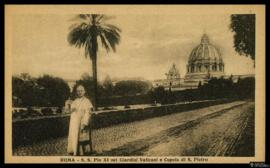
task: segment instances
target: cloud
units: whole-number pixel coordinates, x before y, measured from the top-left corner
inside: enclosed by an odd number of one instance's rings
[[[193,48],[200,43],[201,36],[205,32],[209,35],[210,39],[222,52],[225,64],[225,71],[229,73],[250,73],[254,72],[253,63],[249,58],[239,56],[234,50],[233,45],[233,37],[228,28],[230,22],[229,15],[205,15],[184,14],[180,15],[118,15],[109,21],[121,28],[121,42],[117,47],[117,53],[107,53],[104,49],[100,49],[98,53],[98,70],[99,78],[101,79],[108,75],[112,77],[142,77],[148,79],[156,79],[165,78],[165,74],[174,62],[179,69],[182,77],[186,74],[186,64],[190,53]],[[47,73],[69,79],[79,79],[82,73],[87,72],[91,74],[91,63],[89,59],[85,59],[83,49],[78,49],[68,44],[67,37],[69,30],[71,15],[22,15],[18,16],[14,16],[13,49],[13,73],[28,72],[35,75]]]

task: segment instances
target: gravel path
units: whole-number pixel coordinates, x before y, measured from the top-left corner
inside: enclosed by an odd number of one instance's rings
[[[180,131],[178,130],[173,133],[169,135],[168,134],[164,135],[163,140],[156,145],[150,147],[141,154],[151,156],[236,156],[247,156],[254,155],[254,152],[251,150],[246,150],[246,153],[235,150],[239,145],[239,139],[246,139],[246,137],[242,137],[244,131],[251,131],[246,129],[249,120],[253,120],[252,119],[254,112],[254,104],[250,103],[230,109],[231,110],[222,111],[213,115],[208,115],[190,124],[190,126],[185,128]],[[248,146],[242,146],[242,148],[248,148]],[[248,143],[249,146],[253,144]],[[254,140],[254,134],[253,137]]]
[[[195,110],[167,115],[165,116],[140,121],[94,130],[92,134],[93,140],[93,147],[96,152],[96,155],[109,155],[113,156],[118,155],[125,156],[136,155],[159,156],[163,156],[198,155],[225,155],[234,153],[227,151],[234,150],[237,145],[237,140],[243,138],[241,131],[245,129],[249,120],[254,112],[254,103],[248,103],[239,101],[230,103],[212,106]],[[13,151],[13,155],[23,155],[42,156],[46,155],[51,156],[61,156],[66,155],[67,138],[59,138],[37,143],[30,146],[20,147]],[[225,150],[220,147],[226,146]]]

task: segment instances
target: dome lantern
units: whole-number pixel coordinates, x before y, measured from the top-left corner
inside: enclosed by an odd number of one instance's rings
[[[201,39],[201,44],[209,44],[209,37],[205,34],[204,33]]]

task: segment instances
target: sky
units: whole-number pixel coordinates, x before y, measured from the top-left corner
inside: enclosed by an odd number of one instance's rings
[[[237,54],[233,47],[233,34],[229,29],[230,19],[230,15],[209,15],[185,13],[180,15],[164,15],[160,14],[156,15],[146,15],[134,14],[126,15],[122,14],[116,15],[112,15],[112,19],[106,21],[117,26],[121,29],[121,40],[117,48],[115,53],[111,52],[107,53],[104,49],[100,48],[98,52],[98,79],[102,80],[108,75],[112,78],[142,78],[148,80],[165,79],[165,74],[174,63],[179,70],[182,78],[186,73],[186,66],[191,50],[200,43],[201,36],[205,33],[209,36],[210,42],[220,49],[225,65],[225,72],[227,75],[254,74],[253,61],[249,58]],[[32,76],[36,77],[44,74],[48,74],[66,79],[76,80],[80,78],[83,73],[93,74],[92,73],[90,60],[85,58],[83,50],[69,45],[67,38],[74,15],[60,14],[21,14],[12,16],[12,24],[13,28],[12,37],[12,67],[13,74],[28,73]]]

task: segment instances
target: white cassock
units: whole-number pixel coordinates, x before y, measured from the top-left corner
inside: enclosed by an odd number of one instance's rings
[[[89,125],[89,122],[91,115],[92,104],[88,98],[84,97],[80,98],[78,98],[74,100],[71,104],[71,109],[75,109],[75,111],[71,112],[70,119],[69,129],[68,142],[67,152],[69,153],[73,153],[73,155],[76,155],[78,151],[78,144],[82,137],[81,127],[84,123],[84,125]],[[84,134],[87,135],[88,133]]]

